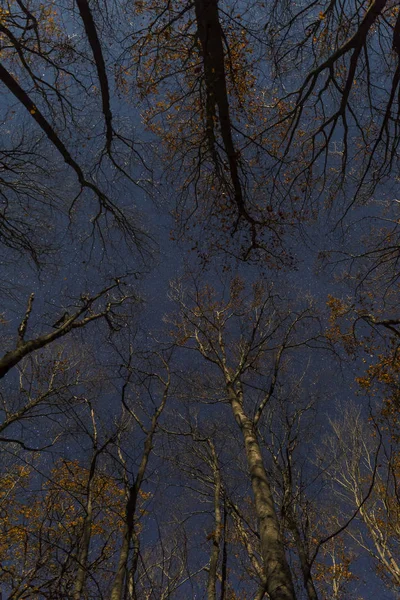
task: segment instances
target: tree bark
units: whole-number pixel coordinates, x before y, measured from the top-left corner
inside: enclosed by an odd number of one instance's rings
[[[129,488],[127,503],[126,502],[125,520],[122,537],[122,545],[120,551],[117,569],[111,592],[110,600],[122,600],[123,596],[125,578],[127,571],[127,567],[129,556],[130,543],[131,541],[134,529],[134,518],[136,510],[138,488],[136,487],[137,477],[135,483],[135,484]]]
[[[309,600],[318,600],[318,595],[316,590],[314,586],[313,580],[311,576],[310,560],[307,554],[307,552],[299,531],[297,526],[294,522],[292,525],[289,525],[294,537],[297,551],[303,576],[304,586],[306,590],[307,594]]]
[[[136,595],[135,576],[136,572],[138,563],[140,547],[140,541],[137,532],[133,529],[132,537],[133,539],[133,555],[130,570],[128,574],[128,581],[127,585],[128,591],[128,600],[138,600],[137,593]]]
[[[87,562],[91,538],[92,521],[93,513],[93,493],[92,486],[95,474],[98,452],[95,452],[91,462],[89,477],[87,488],[86,514],[84,520],[82,537],[80,542],[80,546],[77,559],[78,563],[78,568],[73,596],[74,600],[80,600],[85,584],[87,573]]]
[[[271,491],[263,461],[261,450],[253,422],[244,412],[242,392],[235,389],[232,383],[227,383],[227,389],[234,417],[241,430],[243,437],[254,497],[256,511],[259,522],[261,549],[266,579],[266,590],[271,600],[295,600],[295,593],[290,570],[285,554],[278,518],[275,509]]]
[[[122,536],[122,544],[119,557],[116,575],[111,590],[110,600],[122,600],[123,596],[125,580],[131,591],[132,598],[135,598],[136,594],[134,581],[137,562],[134,557],[130,571],[128,573],[128,565],[131,540],[134,539],[136,551],[138,540],[135,540],[134,526],[138,495],[142,485],[148,462],[153,446],[153,439],[158,424],[158,420],[165,406],[168,395],[169,383],[169,377],[168,382],[165,387],[162,400],[159,406],[153,415],[150,428],[147,433],[144,445],[142,457],[134,483],[129,487],[125,513],[125,521]]]
[[[284,506],[287,524],[287,526],[293,535],[303,577],[304,588],[306,589],[308,600],[318,600],[318,595],[314,585],[311,573],[311,567],[312,565],[308,551],[300,532],[297,522],[294,506],[294,495],[293,493],[290,466],[291,457],[289,456],[288,460],[289,470],[283,469],[282,473],[284,486]]]
[[[208,577],[207,590],[207,600],[216,600],[216,590],[217,572],[221,538],[222,524],[220,504],[221,486],[221,478],[216,454],[214,446],[212,442],[208,439],[208,444],[211,452],[214,478],[214,526],[213,539]]]
[[[227,544],[227,511],[226,502],[224,496],[224,511],[223,526],[224,534],[222,554],[221,579],[220,600],[225,600],[226,587],[227,577],[227,563],[228,559]]]

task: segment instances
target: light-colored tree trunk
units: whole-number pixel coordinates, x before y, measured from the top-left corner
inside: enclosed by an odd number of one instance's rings
[[[138,600],[136,592],[135,580],[135,576],[137,568],[139,556],[140,546],[140,541],[137,532],[133,528],[132,538],[133,536],[133,555],[130,569],[128,575],[128,585],[127,583],[128,591],[128,600]]]
[[[264,565],[266,581],[266,590],[271,600],[295,600],[295,593],[289,566],[286,559],[282,537],[269,483],[264,465],[260,446],[253,422],[244,412],[242,392],[234,388],[233,384],[228,382],[227,389],[234,417],[242,433],[254,497],[256,513],[259,521],[261,549]]]
[[[87,561],[89,550],[91,537],[92,517],[92,496],[91,483],[90,481],[88,492],[86,507],[86,513],[83,526],[83,534],[80,543],[80,547],[77,559],[78,564],[78,568],[73,596],[74,600],[80,600],[84,588],[87,572]]]
[[[77,560],[78,567],[77,572],[73,595],[73,600],[80,600],[84,589],[87,573],[87,562],[91,538],[93,511],[93,484],[96,472],[97,461],[100,454],[111,440],[110,438],[100,450],[97,448],[98,438],[96,422],[94,410],[89,403],[90,414],[93,428],[93,444],[94,452],[91,461],[86,491],[86,512],[83,525],[83,530],[79,545]]]

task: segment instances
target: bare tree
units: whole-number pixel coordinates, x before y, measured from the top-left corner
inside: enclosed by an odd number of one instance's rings
[[[0,79],[8,105],[7,118],[16,118],[19,123],[32,123],[32,136],[41,141],[33,145],[33,151],[16,140],[13,146],[9,143],[2,166],[4,177],[0,183],[7,207],[2,214],[1,241],[9,246],[28,251],[36,261],[40,258],[40,246],[36,252],[28,208],[40,195],[37,184],[30,189],[19,183],[18,174],[23,164],[47,177],[52,169],[65,174],[65,170],[74,175],[76,183],[69,186],[69,198],[55,191],[55,185],[41,186],[46,192],[44,199],[53,209],[61,208],[57,196],[64,196],[63,204],[72,219],[81,195],[89,206],[94,198],[97,206],[93,216],[90,209],[85,211],[93,233],[98,232],[101,240],[107,227],[103,227],[103,218],[119,227],[125,241],[134,246],[140,245],[139,238],[144,242],[146,237],[136,218],[132,219],[124,201],[113,196],[113,187],[106,183],[113,171],[132,185],[142,186],[134,175],[130,158],[135,157],[140,170],[146,171],[146,167],[131,136],[119,127],[112,111],[111,104],[113,69],[108,48],[119,37],[112,25],[111,13],[118,19],[118,5],[98,5],[95,15],[86,0],[64,4],[64,9],[68,15],[68,26],[63,19],[62,11],[54,7],[44,7],[37,2],[24,2],[6,2],[0,26],[0,38],[3,50],[0,68]],[[16,197],[24,209],[14,219],[10,201]],[[92,115],[98,112],[102,115],[103,125],[96,122]],[[99,96],[90,92],[94,88],[100,88]],[[50,212],[43,211],[42,217]]]
[[[260,537],[266,583],[266,591],[273,600],[294,598],[295,594],[290,571],[285,554],[280,525],[261,449],[258,432],[259,421],[274,392],[283,367],[283,363],[291,349],[313,343],[317,333],[301,331],[306,322],[308,326],[316,319],[308,309],[297,313],[284,309],[282,301],[260,283],[254,285],[253,291],[246,297],[242,282],[236,278],[231,284],[227,300],[219,300],[211,288],[196,288],[186,295],[178,286],[174,295],[181,312],[176,321],[176,338],[180,344],[187,343],[219,372],[226,402],[230,407],[234,418],[242,433],[259,525]],[[252,392],[253,385],[259,391],[255,398]],[[269,370],[265,368],[269,361]]]
[[[358,408],[352,405],[345,412],[343,418],[331,422],[333,434],[328,441],[333,459],[329,471],[336,488],[335,492],[340,501],[352,511],[357,510],[357,526],[346,529],[347,535],[372,558],[378,572],[389,585],[396,587],[400,586],[398,546],[398,516],[397,471],[398,452],[396,447],[384,440],[378,424],[373,418],[368,426]],[[367,499],[367,493],[372,483],[373,487]]]
[[[135,466],[130,466],[130,449],[126,454],[121,445],[118,445],[118,455],[123,474],[126,500],[124,515],[124,523],[121,534],[121,546],[110,596],[111,600],[121,600],[126,597],[132,600],[137,598],[135,580],[140,548],[137,527],[138,518],[137,514],[140,497],[154,443],[154,438],[158,429],[159,421],[165,407],[170,391],[171,381],[170,364],[170,354],[157,351],[150,353],[141,361],[142,365],[135,365],[134,361],[140,359],[134,355],[132,346],[124,365],[126,372],[121,398],[123,415],[122,419],[130,419],[135,428],[141,431],[143,437],[140,454],[135,460]],[[136,393],[139,397],[139,401],[134,402]],[[147,395],[147,403],[141,398]],[[131,547],[133,543],[133,551],[131,555]]]

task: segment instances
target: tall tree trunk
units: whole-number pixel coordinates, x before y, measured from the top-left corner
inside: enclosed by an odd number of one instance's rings
[[[261,598],[263,598],[266,587],[265,575],[262,564],[259,561],[248,534],[243,524],[242,519],[237,506],[228,498],[228,504],[231,509],[231,516],[234,524],[245,548],[255,573],[256,573],[260,581],[259,590],[264,590],[262,593]],[[257,592],[255,599],[256,600],[258,599],[261,592]]]
[[[223,526],[224,536],[222,554],[221,579],[220,600],[225,600],[226,587],[227,577],[227,560],[228,556],[227,547],[227,510],[225,498],[224,494],[224,511]]]
[[[140,546],[139,536],[133,528],[133,555],[131,565],[128,576],[128,600],[138,600],[137,598],[135,582],[135,576],[137,568],[138,563]]]
[[[214,480],[214,526],[213,539],[208,577],[207,590],[207,600],[216,600],[216,590],[217,572],[221,538],[222,524],[220,504],[221,486],[221,479],[217,457],[213,443],[208,439],[208,444],[211,451]]]
[[[134,530],[134,521],[136,510],[138,492],[140,488],[151,447],[151,442],[146,456],[146,451],[144,452],[138,474],[133,485],[129,488],[125,511],[125,520],[122,535],[122,543],[119,556],[117,569],[110,596],[110,600],[122,600],[129,556],[130,546]],[[133,573],[130,577],[134,577]],[[147,439],[145,445],[147,445]]]
[[[122,541],[116,574],[114,580],[111,591],[110,600],[122,600],[123,596],[125,580],[128,579],[128,586],[132,589],[131,593],[133,598],[135,597],[134,583],[135,571],[137,565],[137,561],[133,560],[131,569],[128,573],[128,564],[131,540],[134,538],[134,525],[138,494],[141,488],[145,474],[148,462],[153,446],[153,439],[158,424],[158,420],[165,406],[167,400],[169,387],[169,374],[167,383],[166,383],[161,403],[153,415],[150,428],[147,432],[144,444],[143,453],[137,474],[133,485],[129,488],[125,512],[125,521],[122,536]]]
[[[93,485],[96,473],[97,462],[100,455],[107,446],[112,441],[113,436],[108,439],[101,448],[97,447],[98,440],[97,429],[94,410],[89,403],[91,417],[93,426],[93,444],[94,452],[91,460],[87,485],[86,498],[86,512],[83,526],[83,530],[79,545],[77,556],[77,560],[78,566],[75,584],[73,594],[73,599],[77,600],[81,599],[85,584],[87,575],[87,564],[91,539],[93,514]]]
[[[318,600],[318,595],[314,585],[311,573],[310,560],[307,553],[304,542],[302,538],[298,529],[297,524],[293,523],[289,525],[289,527],[293,534],[303,576],[304,586],[307,592],[308,600]]]
[[[74,600],[80,600],[85,584],[87,572],[87,561],[89,550],[91,537],[92,517],[92,491],[90,485],[86,505],[86,513],[83,526],[83,533],[81,538],[79,551],[77,559],[78,565],[78,569],[75,583],[73,596]]]
[[[294,506],[294,498],[291,473],[291,457],[289,454],[288,459],[288,470],[284,468],[282,473],[284,486],[284,507],[286,518],[287,526],[293,535],[303,577],[304,588],[306,589],[308,600],[318,600],[318,595],[314,585],[311,573],[311,563],[308,551],[300,532],[296,518],[296,514]]]
[[[295,593],[290,570],[285,554],[279,523],[275,509],[271,491],[263,461],[261,450],[253,422],[245,413],[243,409],[243,399],[242,392],[235,389],[231,382],[226,385],[234,417],[241,430],[243,437],[254,497],[256,511],[259,522],[261,547],[266,579],[266,590],[271,600],[295,600]]]

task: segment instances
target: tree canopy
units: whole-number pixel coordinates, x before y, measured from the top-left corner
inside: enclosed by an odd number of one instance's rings
[[[281,600],[395,600],[400,595],[399,378],[399,238],[400,4],[394,0],[343,1],[121,0],[3,0],[0,9],[0,258],[2,268],[0,327],[0,598],[64,600],[256,599]]]

